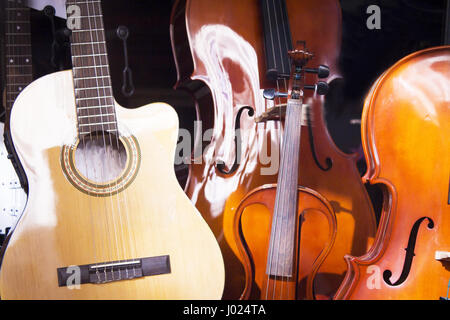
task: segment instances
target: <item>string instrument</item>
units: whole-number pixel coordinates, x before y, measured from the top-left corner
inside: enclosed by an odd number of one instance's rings
[[[329,253],[334,243],[337,230],[336,216],[330,203],[322,196],[315,191],[304,187],[298,187],[298,165],[301,152],[300,147],[301,123],[304,89],[303,79],[306,63],[313,57],[304,47],[289,52],[292,58],[292,70],[288,88],[282,153],[277,185],[266,185],[251,191],[238,206],[234,225],[236,237],[246,272],[246,285],[241,299],[295,299],[303,297],[314,299],[313,281],[317,272]],[[268,212],[262,209],[244,214],[245,208],[259,203],[267,208]],[[258,229],[259,236],[255,236],[253,222],[258,219],[260,226],[266,227]],[[320,255],[314,254],[319,249]],[[252,218],[249,214],[256,214]]]
[[[33,79],[30,25],[30,13],[28,8],[18,1],[7,1],[1,6],[4,6],[4,45],[5,51],[2,57],[5,71],[4,99],[5,115],[5,125],[1,124],[0,134],[3,138],[0,142],[0,235],[2,238],[1,244],[11,228],[14,226],[18,218],[24,209],[27,197],[25,191],[27,187],[25,175],[22,168],[18,162],[10,134],[9,133],[9,116],[15,100],[17,96]]]
[[[281,119],[287,102],[281,92],[286,92],[291,66],[288,51],[294,50],[292,44],[304,40],[315,55],[315,62],[322,67],[305,70],[305,86],[312,86],[316,73],[329,82],[338,77],[337,60],[340,48],[341,26],[341,13],[338,1],[288,0],[274,1],[268,0],[228,1],[190,0],[178,0],[174,6],[171,18],[171,34],[173,50],[178,73],[176,88],[188,91],[195,101],[197,115],[196,140],[192,156],[187,156],[190,169],[185,191],[214,232],[224,256],[226,277],[224,299],[238,299],[245,288],[245,270],[236,243],[233,226],[238,205],[249,192],[264,185],[277,183],[282,127]],[[332,296],[342,280],[346,267],[343,257],[348,252],[364,254],[370,246],[376,230],[375,216],[370,201],[355,165],[356,156],[345,154],[336,147],[327,130],[322,111],[324,98],[308,90],[303,98],[307,107],[303,108],[300,145],[302,152],[299,162],[299,185],[319,192],[330,202],[336,214],[338,227],[335,244],[315,277],[315,293],[317,298]],[[252,221],[256,234],[265,227],[258,219]],[[253,211],[249,216],[255,217],[260,207],[251,205],[245,211]]]
[[[0,143],[0,246],[1,246],[9,232],[16,222],[22,212],[26,202],[26,194],[21,187],[20,182],[10,160],[8,158],[8,152],[3,143]],[[3,135],[4,129],[3,123],[0,123],[0,135]]]
[[[450,112],[450,45],[418,51],[403,58],[381,75],[374,84],[365,100],[362,118],[362,141],[368,168],[363,179],[372,184],[380,184],[384,190],[384,202],[379,227],[373,247],[366,255],[360,257],[346,256],[348,270],[345,278],[336,294],[335,299],[436,299],[448,297],[448,287],[450,279]]]
[[[101,1],[67,0],[68,26],[72,31],[71,44],[73,70],[57,72],[34,81],[17,97],[11,116],[11,133],[29,182],[29,198],[24,212],[16,226],[4,253],[0,273],[0,294],[2,299],[220,299],[224,284],[224,265],[218,244],[206,223],[178,185],[173,168],[178,121],[175,110],[164,103],[155,103],[133,110],[124,109],[115,103],[112,93],[101,6]]]

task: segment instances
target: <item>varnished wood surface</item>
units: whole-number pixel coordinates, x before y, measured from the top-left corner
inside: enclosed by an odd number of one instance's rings
[[[384,188],[384,203],[379,227],[373,248],[365,255],[360,257],[346,256],[349,269],[345,279],[335,297],[337,299],[427,299],[436,300],[447,295],[447,287],[450,276],[450,267],[449,262],[435,260],[436,251],[450,251],[450,206],[449,202],[450,134],[450,46],[442,46],[428,49],[414,53],[402,59],[389,69],[376,81],[366,99],[362,119],[362,140],[368,168],[364,178],[372,184],[381,184]],[[401,276],[405,262],[406,250],[413,226],[420,218],[428,217],[419,225],[410,272],[400,285],[389,285],[383,278],[383,273],[388,269],[393,275],[388,279],[394,284]],[[428,218],[435,223],[430,224]]]
[[[314,279],[319,269],[333,247],[337,232],[336,216],[329,202],[322,196],[316,192],[307,188],[298,187],[298,208],[294,225],[296,232],[292,240],[295,250],[292,276],[268,276],[267,267],[273,260],[280,259],[275,254],[269,255],[269,249],[270,230],[273,223],[280,223],[273,219],[276,195],[278,185],[266,185],[253,190],[243,198],[237,209],[234,224],[234,230],[238,245],[239,253],[246,271],[246,278],[245,287],[241,299],[281,300],[314,299]],[[282,247],[287,245],[282,241],[275,241],[276,247]],[[253,228],[256,224],[261,227],[257,229]]]
[[[262,161],[261,154],[267,153],[277,160],[280,145],[281,127],[280,122],[272,121],[257,124],[244,110],[240,125],[242,138],[242,153],[241,164],[234,174],[227,176],[218,171],[216,165],[218,160],[225,161],[228,170],[232,165],[235,156],[234,137],[235,118],[241,106],[252,106],[256,117],[269,108],[260,91],[266,88],[276,88],[276,84],[266,81],[265,74],[261,12],[258,0],[240,1],[180,0],[175,4],[171,21],[171,33],[178,73],[177,87],[190,91],[196,100],[196,110],[204,130],[213,128],[212,139],[201,157],[197,156],[190,166],[190,174],[185,190],[212,229],[221,247],[226,267],[226,281],[224,298],[238,298],[244,289],[245,271],[239,258],[232,227],[237,206],[246,194],[259,186],[277,183],[277,167]],[[324,167],[327,156],[333,160],[333,167],[328,171],[321,171],[314,162],[309,141],[309,133],[306,127],[302,127],[301,154],[299,170],[299,185],[318,191],[330,201],[336,213],[338,224],[338,231],[335,245],[319,272],[316,281],[316,293],[320,296],[329,296],[333,294],[344,277],[346,266],[343,256],[348,253],[359,255],[366,253],[375,235],[376,225],[372,207],[355,165],[355,156],[345,154],[336,147],[329,135],[324,122],[322,110],[323,98],[308,93],[304,102],[312,104],[314,144],[319,161]],[[307,48],[316,55],[310,65],[327,64],[332,69],[328,82],[339,76],[337,61],[340,48],[340,9],[337,1],[308,1],[288,0],[287,4],[293,42],[305,39]],[[314,83],[316,78],[308,74],[305,83]]]
[[[135,136],[141,148],[141,164],[136,178],[127,189],[111,197],[92,197],[75,189],[63,175],[60,160],[62,145],[72,145],[77,137],[72,72],[66,71],[43,77],[29,85],[17,99],[12,113],[11,128],[20,159],[26,171],[30,188],[29,196],[25,211],[16,227],[5,252],[0,273],[0,294],[3,299],[221,299],[224,282],[224,266],[219,247],[210,229],[178,185],[173,169],[173,161],[177,136],[178,119],[173,109],[166,104],[156,103],[134,110],[116,108],[121,134]],[[172,273],[104,284],[84,284],[78,289],[71,290],[58,286],[56,269],[61,267],[154,256],[170,255]]]

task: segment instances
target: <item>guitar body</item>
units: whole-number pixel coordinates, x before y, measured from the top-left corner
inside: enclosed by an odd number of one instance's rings
[[[24,212],[11,237],[3,257],[0,276],[0,293],[2,299],[221,299],[224,283],[224,267],[220,249],[210,229],[178,185],[173,168],[173,163],[178,127],[178,119],[174,110],[166,104],[157,103],[134,110],[128,110],[116,105],[121,141],[134,141],[134,147],[127,149],[126,171],[131,168],[132,173],[126,177],[128,183],[116,192],[100,195],[96,192],[95,185],[86,193],[86,186],[81,181],[79,185],[68,179],[73,173],[66,165],[69,161],[61,154],[77,141],[76,113],[72,71],[63,71],[39,79],[27,87],[17,99],[11,117],[11,131],[19,156],[27,175],[29,183],[29,198]],[[170,258],[170,272],[162,274],[96,284],[87,283],[71,289],[67,286],[58,286],[57,268],[166,255]],[[115,181],[109,181],[107,186],[113,186]]]

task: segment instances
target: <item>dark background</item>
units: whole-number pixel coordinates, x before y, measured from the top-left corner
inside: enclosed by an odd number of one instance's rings
[[[359,124],[364,98],[373,82],[389,67],[404,56],[421,49],[442,44],[444,31],[446,0],[341,0],[342,14],[342,48],[340,58],[340,67],[343,78],[335,82],[327,98],[326,111],[326,118],[330,133],[338,146],[345,152],[360,151],[360,128]],[[103,0],[103,10],[114,95],[117,101],[124,107],[133,108],[152,102],[163,101],[173,106],[178,113],[181,127],[192,130],[195,117],[194,104],[189,95],[182,91],[173,89],[176,79],[176,71],[172,53],[169,30],[171,9],[175,0]],[[32,32],[34,79],[57,70],[70,69],[70,52],[67,40],[60,32],[57,34],[55,50],[51,50],[53,39],[50,19],[41,11],[32,10]],[[129,97],[122,93],[122,73],[124,66],[123,42],[117,36],[115,32],[118,25],[124,25],[130,30],[127,44],[130,67],[132,71],[135,93]],[[375,4],[381,8],[381,30],[369,30],[366,26],[366,21],[369,16],[366,12],[367,6]],[[65,26],[65,19],[55,18],[56,29],[59,30]],[[360,172],[364,173],[364,162],[362,156],[359,165]],[[180,169],[180,184],[184,183],[185,175]],[[323,26],[330,29],[335,26]]]

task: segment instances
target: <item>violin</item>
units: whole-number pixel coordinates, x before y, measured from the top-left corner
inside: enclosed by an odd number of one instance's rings
[[[340,76],[337,66],[341,37],[341,9],[337,0],[315,1],[311,0],[245,1],[178,0],[174,5],[171,16],[171,38],[178,79],[175,88],[189,92],[195,101],[197,115],[195,144],[192,155],[188,154],[189,173],[185,192],[202,214],[218,240],[225,262],[225,279],[224,299],[236,299],[242,296],[246,281],[246,271],[238,249],[234,231],[234,223],[238,207],[244,197],[257,188],[278,182],[284,111],[287,106],[286,92],[291,71],[289,52],[298,41],[304,41],[314,55],[315,63],[320,67],[313,69],[305,68],[305,87],[311,87],[318,74],[328,83]],[[331,298],[341,282],[347,267],[343,258],[346,253],[363,255],[371,245],[376,232],[376,220],[370,200],[356,167],[356,155],[345,154],[336,147],[327,130],[323,115],[324,97],[306,89],[301,127],[300,145],[301,153],[298,165],[299,176],[298,185],[314,190],[327,199],[335,212],[338,225],[335,244],[315,276],[314,289],[317,298]],[[253,225],[255,233],[267,226],[257,220]],[[258,206],[249,206],[246,210],[258,213]]]
[[[336,216],[330,203],[321,195],[315,191],[298,185],[298,165],[301,152],[300,147],[301,129],[299,125],[302,115],[304,88],[303,78],[306,63],[312,58],[312,54],[304,48],[288,52],[292,58],[292,69],[288,92],[280,169],[277,184],[263,186],[251,191],[238,206],[235,217],[234,230],[242,260],[246,271],[246,284],[241,299],[296,299],[304,297],[314,299],[313,281],[318,270],[330,252],[336,238],[337,228]],[[268,211],[262,209],[246,212],[245,209],[256,204],[264,205]],[[254,229],[255,223],[266,228]],[[318,83],[323,86],[327,83]]]
[[[382,74],[374,84],[365,100],[362,118],[362,142],[368,169],[363,179],[369,183],[382,185],[384,200],[379,227],[373,247],[366,255],[360,257],[346,256],[348,268],[345,278],[334,298],[339,299],[448,299],[448,286],[450,278],[450,186],[449,181],[450,165],[450,98],[448,93],[450,86],[450,45],[418,51],[402,59]]]

